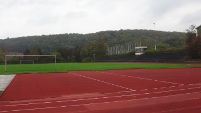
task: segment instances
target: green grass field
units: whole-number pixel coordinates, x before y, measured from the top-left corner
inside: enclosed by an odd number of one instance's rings
[[[42,73],[59,72],[78,71],[97,71],[110,70],[129,69],[153,69],[172,68],[192,68],[195,66],[192,66],[184,64],[164,64],[160,63],[156,64],[146,63],[148,64],[134,63],[57,63],[56,65],[52,64],[29,64],[7,65],[7,71],[5,71],[5,66],[3,65],[0,66],[0,75],[5,74],[13,74],[32,73]]]

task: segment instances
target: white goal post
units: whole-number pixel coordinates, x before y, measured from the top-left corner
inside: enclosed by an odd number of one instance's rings
[[[5,71],[7,71],[7,57],[54,57],[54,67],[56,71],[56,55],[5,55]]]

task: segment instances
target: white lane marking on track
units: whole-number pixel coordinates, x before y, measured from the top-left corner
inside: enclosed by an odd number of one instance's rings
[[[165,81],[161,81],[152,79],[139,77],[126,75],[113,73],[109,72],[103,72],[101,73],[106,73],[115,75],[124,76],[132,78],[139,78],[139,79],[153,81],[160,82],[173,84],[182,85],[181,83],[177,83]]]
[[[192,88],[186,88],[189,89],[196,89],[201,88],[201,87],[196,87]]]
[[[134,90],[130,88],[125,87],[111,83],[104,81],[100,80],[90,77],[85,76],[80,74],[75,74],[77,73],[70,72],[71,74],[85,78],[89,79],[103,83],[114,86],[122,88],[128,90],[133,91],[137,91],[135,90]]]
[[[0,112],[5,113],[10,111],[0,111]]]
[[[108,97],[101,97],[104,99],[110,98]]]
[[[16,111],[14,112],[19,111],[28,111],[39,110],[52,109],[63,108],[69,106],[81,106],[85,105],[98,104],[101,104],[99,103],[98,102],[94,103],[81,104],[77,105],[79,104],[73,105],[62,106],[56,107],[49,107],[39,108],[25,109],[20,109],[12,110],[12,111]],[[107,103],[119,102],[126,101],[132,101],[146,99],[154,99],[164,97],[169,97],[173,96],[180,95],[192,94],[201,93],[201,92],[190,92],[192,93],[179,94],[173,95],[163,96],[157,97],[159,96],[155,97],[147,98],[133,99],[127,100],[113,101],[108,101],[110,102],[106,101],[107,102],[102,102],[100,103],[102,104]],[[1,111],[0,112],[0,113],[9,112],[11,111]],[[201,98],[196,97],[198,98],[193,98],[193,100],[197,99],[201,99]]]
[[[193,109],[197,108],[201,108],[201,106],[197,106],[195,107],[190,107],[178,109],[169,110],[165,111],[155,112],[152,113],[159,113],[172,112],[177,112],[183,110]]]
[[[40,103],[28,103],[24,104],[20,104],[10,105],[3,105],[9,107],[20,106],[24,106],[37,104],[42,104]],[[44,102],[42,103],[48,104],[48,102]]]
[[[49,104],[53,102],[44,102],[45,104]]]
[[[40,110],[53,109],[64,108],[68,106],[60,106],[58,107],[49,107],[39,108],[25,109],[20,109],[10,110],[13,112],[26,111],[31,111]],[[4,113],[9,112],[11,111],[0,111],[0,113]]]
[[[185,85],[184,84],[181,84],[177,87],[181,87]]]
[[[144,93],[140,94],[130,94],[126,95],[114,96],[105,97],[95,98],[89,98],[83,99],[69,100],[58,101],[48,102],[33,103],[22,104],[10,105],[3,105],[6,106],[26,106],[36,104],[47,104],[55,102],[63,102],[74,101],[78,101],[91,100],[95,100],[102,99],[106,98],[104,99],[111,98],[115,98],[130,97],[128,96],[133,97],[131,96],[135,97],[141,95],[157,94],[164,93],[165,93],[177,91],[182,91],[190,89],[200,89],[201,87],[195,87],[191,88],[181,89],[169,90],[157,92]],[[128,92],[132,93],[132,91],[126,91],[124,92]],[[187,94],[191,94],[193,92],[189,93],[185,93]],[[117,94],[120,93],[122,92],[117,92]],[[3,112],[7,112],[5,111],[0,111]]]
[[[168,88],[173,88],[177,86],[172,86]]]
[[[149,89],[141,89],[143,90],[139,90],[142,91],[147,91]]]
[[[154,97],[148,98],[144,98],[136,99],[126,100],[127,101],[133,101],[137,100],[150,99],[154,99],[168,97],[175,96],[177,95],[170,95],[166,96]],[[78,106],[82,106],[96,104],[100,104],[100,103],[89,103],[87,104],[73,105],[68,105],[70,106],[74,106],[74,107]],[[108,103],[121,102],[122,102],[122,100],[120,101],[115,101],[105,102],[101,102],[102,105],[103,104]],[[201,92],[195,92],[191,93],[179,94],[180,95],[193,94],[197,93],[201,93]],[[200,99],[201,99],[201,98],[193,98],[193,100]],[[125,101],[125,100],[124,100],[124,101]]]
[[[111,98],[115,98],[130,97],[128,96],[133,97],[134,97],[142,95],[157,94],[164,93],[166,93],[178,91],[188,90],[186,89],[179,89],[175,90],[171,90],[156,92],[147,93],[137,94],[130,94],[126,95],[114,96],[105,97],[95,98],[90,98],[82,99],[70,100],[56,101],[54,102],[60,102],[60,103],[72,101],[76,102],[79,101],[91,100],[106,99]],[[40,103],[36,103],[28,104],[23,104],[9,105],[3,105],[6,106],[23,106],[21,105],[25,106],[26,105],[26,106],[34,104],[48,104],[51,102],[42,102]],[[196,87],[192,89],[200,88],[201,88],[201,87]],[[190,93],[185,93],[188,94],[194,93],[192,92]],[[52,101],[51,103],[53,103]]]
[[[181,91],[195,89],[200,89],[201,87],[192,87],[194,88],[179,89],[172,90],[168,90],[156,92],[143,93],[139,94],[135,93],[135,94],[122,95],[118,96],[110,96],[106,97],[94,98],[77,99],[72,100],[65,100],[59,101],[47,102],[33,103],[22,104],[8,105],[3,105],[6,106],[10,107],[9,106],[11,107],[14,106],[26,106],[36,104],[49,104],[55,102],[59,103],[64,102],[68,102],[72,101],[71,102],[75,101],[73,102],[78,101],[93,100],[97,100],[103,98],[119,98],[127,96],[133,96],[142,95],[153,94],[166,93],[170,92]],[[132,91],[125,91],[125,92],[132,93]],[[122,91],[123,92],[117,92],[117,94],[120,93],[124,92]],[[111,94],[113,94],[112,92]]]
[[[19,111],[21,110],[11,110],[15,112]]]
[[[61,103],[63,101],[56,101],[57,103]]]

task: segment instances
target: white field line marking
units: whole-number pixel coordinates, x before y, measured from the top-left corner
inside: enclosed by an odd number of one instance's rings
[[[93,78],[82,75],[70,72],[71,74],[85,78],[89,79],[100,82],[106,84],[118,87],[120,87],[120,88],[132,91],[137,91],[126,87],[125,87],[111,83],[100,80]]]
[[[156,89],[168,91],[169,90],[173,88],[177,88],[175,87],[182,88],[178,86],[171,86],[169,87],[163,87],[159,88],[145,89],[137,90],[134,92],[141,91],[145,91],[158,90]],[[114,92],[118,94],[119,93],[130,93],[135,91],[121,91],[117,92]],[[196,86],[198,87],[184,88],[185,89],[196,89],[201,88],[201,86]],[[104,93],[107,94],[115,94],[113,93]],[[193,86],[191,85],[183,85],[186,86]],[[178,91],[179,89],[178,90],[174,90],[174,91]],[[167,89],[168,89],[168,90],[164,90]],[[154,93],[154,92],[153,91],[153,93]]]
[[[177,85],[183,85],[185,84],[171,82],[165,81],[161,81],[152,79],[139,77],[126,75],[113,73],[109,72],[100,72],[102,73],[106,73],[114,75],[124,76],[132,78],[138,78],[139,79],[152,81],[159,82],[172,84]]]
[[[8,107],[19,106],[27,106],[31,105],[35,104],[33,105],[42,104],[50,104],[55,102],[56,103],[72,102],[84,101],[91,100],[99,100],[103,99],[116,98],[131,97],[135,98],[137,96],[147,95],[154,94],[166,93],[180,91],[188,90],[189,88],[186,89],[184,89],[170,90],[158,92],[153,92],[138,94],[129,94],[125,95],[113,96],[107,96],[96,98],[87,98],[83,99],[67,100],[56,101],[48,102],[32,103],[23,104],[7,105],[3,105]],[[190,88],[191,89],[197,89],[201,88],[201,87],[193,87],[195,88]],[[198,93],[196,92],[192,92],[191,93],[187,93],[185,94]],[[175,94],[178,95],[180,94]],[[160,97],[159,95],[158,97]]]

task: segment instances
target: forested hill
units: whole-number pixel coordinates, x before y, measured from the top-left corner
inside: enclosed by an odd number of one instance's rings
[[[83,45],[87,43],[88,42],[93,41],[98,39],[102,39],[104,41],[110,46],[121,45],[132,42],[142,42],[142,44],[146,46],[152,46],[156,39],[157,40],[157,44],[161,46],[167,46],[178,47],[183,46],[183,45],[185,41],[185,33],[179,32],[166,32],[162,31],[144,30],[121,30],[117,31],[103,31],[95,33],[87,34],[60,34],[52,35],[32,36],[13,38],[9,38],[2,40],[0,40],[0,48],[6,49],[8,51],[24,52],[26,48],[27,49],[32,50],[38,48],[40,48],[44,53],[48,53],[56,51],[60,48],[73,48],[79,45]]]

